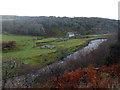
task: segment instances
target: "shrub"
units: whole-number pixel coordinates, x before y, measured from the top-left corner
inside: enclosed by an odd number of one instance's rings
[[[119,46],[118,42],[115,42],[111,44],[109,50],[110,48],[110,53],[108,57],[106,59],[106,63],[105,64],[107,65],[115,63],[118,63],[119,59],[118,61],[120,50],[120,44]]]
[[[105,66],[99,67],[99,71],[94,70],[94,66],[92,65],[87,68],[83,68],[83,69],[80,68],[74,71],[70,72],[64,72],[64,74],[59,76],[60,77],[55,77],[48,82],[44,85],[43,86],[43,87],[56,88],[115,88],[119,87],[119,83],[117,82],[119,82],[120,68],[120,64],[116,65],[109,66],[111,67]]]
[[[56,51],[60,53],[59,57],[61,58],[59,59],[62,59],[68,55],[68,51],[67,48],[61,47],[57,49],[58,50]]]
[[[3,41],[2,44],[2,51],[5,52],[17,50],[20,46],[17,42],[16,44],[16,41],[9,41],[7,42]]]
[[[2,78],[5,79],[12,77],[14,77],[17,73],[16,68],[18,64],[17,65],[16,61],[10,60],[6,61],[3,61],[2,68]]]

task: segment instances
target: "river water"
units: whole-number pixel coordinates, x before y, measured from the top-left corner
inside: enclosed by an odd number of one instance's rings
[[[71,54],[62,60],[65,61],[71,59],[77,60],[76,59],[81,57],[78,56],[82,55],[85,56],[85,55],[90,53],[92,51],[98,48],[98,46],[102,43],[108,39],[96,39],[98,40],[93,40],[89,42],[88,46],[86,46],[82,49],[77,51],[72,54]]]

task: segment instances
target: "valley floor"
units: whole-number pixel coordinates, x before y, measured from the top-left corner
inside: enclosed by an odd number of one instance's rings
[[[36,39],[39,37],[24,36],[8,35],[3,35],[3,41],[6,42],[11,41],[15,41],[16,43],[17,48],[14,49],[16,50],[11,51],[3,52],[3,80],[5,81],[9,79],[9,78],[13,78],[22,75],[26,75],[27,73],[31,73],[31,72],[36,70],[44,66],[52,63],[62,59],[63,58],[77,50],[86,46],[89,41],[94,39],[101,38],[106,38],[107,35],[89,35],[77,37],[71,38],[67,40],[63,41],[62,41],[58,38],[46,38],[40,37],[38,38],[43,38],[39,40]],[[56,47],[52,49],[50,49],[44,48],[46,49],[41,48],[41,45],[36,45],[35,40],[36,40],[41,43],[42,42],[47,42],[47,45],[52,45]],[[51,74],[51,71],[50,72]]]

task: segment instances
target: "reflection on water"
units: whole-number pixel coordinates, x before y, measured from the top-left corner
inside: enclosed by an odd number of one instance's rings
[[[99,45],[103,42],[107,40],[108,39],[96,39],[98,40],[93,40],[89,42],[88,46],[87,46],[82,49],[77,51],[63,59],[63,61],[65,61],[72,58],[75,59],[76,59],[80,56],[78,55],[83,55],[84,56],[94,50],[98,48]]]

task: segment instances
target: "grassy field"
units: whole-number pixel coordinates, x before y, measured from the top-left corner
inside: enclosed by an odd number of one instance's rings
[[[16,48],[16,50],[5,52],[2,53],[2,58],[3,62],[6,61],[8,62],[3,64],[3,78],[10,78],[14,76],[16,76],[20,73],[25,73],[30,71],[24,68],[27,67],[28,68],[40,68],[44,66],[52,63],[56,61],[60,60],[70,54],[79,49],[84,47],[84,46],[88,44],[85,42],[91,41],[89,40],[96,39],[102,37],[103,39],[103,36],[98,35],[94,35],[78,37],[70,38],[69,40],[65,41],[60,41],[59,38],[47,38],[31,36],[26,36],[12,35],[8,34],[8,35],[3,34],[2,37],[2,41],[16,41],[16,46],[19,48]],[[37,46],[35,40],[38,38],[44,38],[41,40],[36,41],[39,42],[49,42],[46,44],[50,45],[54,45],[56,47],[52,49],[43,49],[39,47],[41,46]],[[21,66],[24,65],[25,67],[24,67]],[[13,67],[15,68],[11,68],[11,66]],[[1,38],[1,34],[0,36]]]
[[[37,40],[37,42],[49,42],[57,40],[59,38],[45,38],[47,39]]]
[[[43,49],[33,48],[34,45],[35,47],[35,41],[32,39],[36,39],[36,37],[26,36],[22,36],[8,35],[3,35],[2,38],[3,36],[2,40],[5,41],[16,41],[16,44],[17,42],[20,47],[20,49],[12,52],[4,53],[3,54],[3,59],[14,58],[21,58],[22,59],[29,58],[33,57],[38,54],[43,54],[52,52],[55,50],[51,50]]]
[[[36,47],[35,40],[38,37],[32,36],[26,36],[10,35],[2,35],[2,41],[16,41],[16,42],[19,47],[19,49],[15,51],[12,51],[5,53],[2,54],[3,58],[3,60],[7,60],[11,58],[18,60],[19,58],[20,62],[24,62],[26,64],[35,65],[39,65],[37,66],[41,67],[48,64],[53,62],[57,60],[57,59],[61,59],[62,56],[63,58],[63,56],[60,51],[58,50],[63,48],[64,53],[65,52],[65,53],[64,57],[66,55],[73,52],[74,51],[78,49],[78,47],[82,46],[84,43],[89,41],[90,40],[97,38],[97,35],[93,35],[93,36],[92,38],[92,34],[90,38],[76,38],[78,39],[72,38],[66,41],[61,41],[57,42],[58,38],[44,38],[41,40],[36,41],[39,42],[51,42],[47,44],[52,45],[56,46],[55,47],[54,49],[41,49],[40,47]],[[66,50],[66,51],[64,51],[65,48]],[[56,52],[57,50],[58,52]]]

